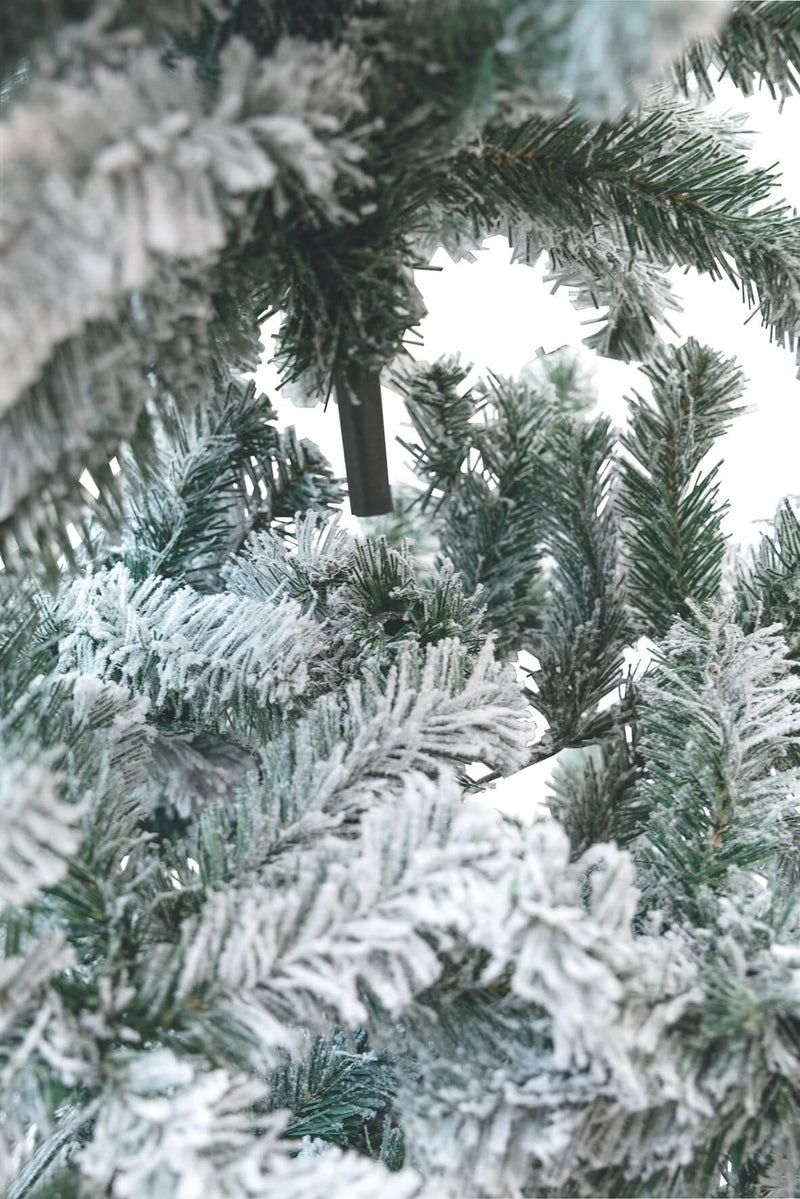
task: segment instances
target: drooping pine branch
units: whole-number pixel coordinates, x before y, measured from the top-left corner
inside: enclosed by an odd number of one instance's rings
[[[746,95],[752,95],[756,87],[765,86],[773,97],[783,97],[800,90],[800,6],[793,0],[752,0],[736,4],[726,24],[715,38],[701,38],[692,44],[673,66],[673,73],[678,86],[686,93],[696,84],[706,96],[713,97],[715,80],[711,77],[712,68],[718,72],[719,80],[728,79]]]
[[[429,1],[415,5],[412,17],[388,6],[384,25],[354,22],[349,43],[368,56],[370,108],[383,124],[368,138],[366,162],[373,183],[353,224],[340,228],[301,213],[284,231],[292,250],[280,261],[265,261],[261,276],[275,279],[270,289],[255,281],[267,308],[286,312],[277,352],[287,380],[305,379],[309,392],[325,399],[336,364],[343,370],[353,360],[380,366],[398,353],[406,332],[421,316],[419,297],[411,282],[411,268],[422,265],[416,249],[436,244],[442,229],[475,217],[473,198],[457,187],[461,151],[476,146],[501,150],[496,134],[516,129],[533,114],[566,110],[570,89],[545,95],[519,82],[530,61],[573,72],[572,82],[586,76],[585,45],[596,45],[592,31],[613,42],[634,8],[633,20],[677,38],[688,36],[700,10],[713,18],[723,16],[725,6],[646,4],[551,3],[529,14],[525,5],[466,1],[442,9]],[[562,219],[555,186],[547,196],[553,212],[522,203],[520,210],[526,219],[547,219],[563,238],[571,221]],[[631,70],[631,62],[622,74],[612,68],[603,83],[608,94],[629,88],[638,69],[650,80],[644,63]],[[479,210],[480,238],[496,223]],[[418,29],[428,20],[424,53]],[[585,228],[605,221],[596,211]],[[637,42],[650,56],[652,45],[643,38]],[[515,205],[507,199],[501,215],[506,216]]]
[[[770,171],[749,169],[740,145],[740,130],[728,121],[714,127],[697,109],[670,101],[662,94],[654,107],[597,128],[568,114],[554,119],[534,118],[517,127],[491,127],[477,149],[463,151],[454,161],[452,174],[443,184],[436,203],[473,219],[478,239],[511,226],[515,245],[525,247],[518,256],[534,258],[543,250],[589,263],[594,252],[601,266],[601,284],[616,262],[655,264],[683,263],[717,278],[730,277],[749,305],[758,305],[763,321],[777,340],[794,348],[800,321],[800,225],[786,204],[765,205],[777,183]],[[664,291],[647,289],[630,287],[627,299],[639,323],[662,319],[668,302]],[[642,338],[633,338],[636,326],[627,336],[637,348]]]
[[[681,310],[681,304],[673,292],[663,266],[633,255],[605,237],[593,235],[588,238],[570,238],[551,246],[548,252],[550,269],[545,281],[570,290],[572,302],[577,309],[607,308],[605,315],[589,322],[600,326],[584,339],[585,346],[604,356],[624,361],[645,360],[655,352],[660,342],[658,325],[671,328],[667,313]]]

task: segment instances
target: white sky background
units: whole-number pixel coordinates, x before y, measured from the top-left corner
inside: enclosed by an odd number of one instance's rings
[[[725,459],[721,475],[722,493],[731,503],[725,526],[732,539],[744,544],[758,539],[759,522],[771,519],[781,497],[800,492],[800,388],[794,354],[771,343],[756,314],[746,325],[748,311],[732,284],[675,271],[675,287],[685,311],[669,315],[679,337],[666,336],[666,340],[681,342],[690,335],[719,351],[736,356],[749,380],[744,401],[755,410],[738,418],[713,453]],[[575,312],[565,288],[553,295],[542,281],[544,266],[511,265],[509,245],[501,237],[489,241],[475,263],[453,264],[441,249],[431,263],[442,270],[415,273],[429,313],[420,326],[422,346],[409,345],[413,358],[429,360],[457,352],[480,373],[488,368],[500,374],[515,375],[541,348],[549,352],[565,344],[577,346],[590,331],[580,323],[595,314],[590,311]],[[788,98],[782,110],[765,92],[747,100],[732,87],[721,86],[710,111],[747,113],[746,129],[753,132],[751,163],[765,167],[780,163],[783,194],[792,205],[800,208],[800,98]],[[297,409],[277,392],[275,370],[266,361],[254,377],[276,406],[283,421],[319,445],[338,474],[345,474],[336,408]],[[643,392],[646,382],[636,368],[590,355],[596,366],[595,381],[601,407],[616,421],[624,420],[624,397],[634,387]],[[553,762],[545,762],[500,783],[492,797],[504,807],[528,815],[542,795]],[[390,477],[409,478],[405,453],[394,439],[403,432],[405,413],[397,396],[383,391]],[[274,326],[263,328],[268,354]]]

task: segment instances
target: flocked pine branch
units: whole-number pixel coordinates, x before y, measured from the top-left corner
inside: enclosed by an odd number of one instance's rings
[[[72,56],[84,54],[90,59],[98,53],[97,36],[110,31],[112,35],[103,48],[107,53],[114,50],[114,34],[126,16],[129,22],[132,11],[149,40],[157,41],[197,25],[203,14],[203,6],[195,0],[136,0],[134,5],[109,5],[92,0],[34,0],[25,10],[13,9],[7,6],[3,11],[6,33],[0,55],[0,78],[3,88],[13,91],[16,85],[22,85],[30,74],[52,70],[53,64],[68,62]],[[225,19],[226,0],[212,0],[204,8],[218,19]]]
[[[83,87],[59,81],[34,84],[24,101],[12,107],[4,137],[5,168],[10,185],[3,198],[8,247],[3,259],[3,287],[5,323],[1,357],[6,367],[0,401],[6,411],[23,388],[34,382],[56,344],[80,334],[87,323],[115,315],[119,303],[132,293],[157,290],[159,261],[183,260],[196,275],[216,262],[237,224],[248,216],[243,196],[280,185],[280,171],[292,170],[311,195],[332,204],[333,186],[343,163],[360,156],[343,129],[362,108],[356,67],[344,51],[328,52],[315,46],[287,45],[268,67],[259,63],[244,40],[228,47],[217,103],[205,96],[187,69],[166,72],[153,52],[145,50],[133,58],[125,75],[98,69]],[[62,296],[62,305],[45,307],[46,289]],[[353,80],[350,92],[341,91],[341,77]]]
[[[538,579],[542,534],[541,462],[547,447],[553,389],[529,382],[494,378],[465,392],[461,386],[468,372],[456,362],[446,360],[438,364],[407,366],[392,373],[392,385],[403,395],[418,441],[403,443],[411,453],[415,472],[426,482],[437,512],[442,550],[453,563],[468,592],[478,588],[503,651],[519,649],[521,635],[537,620],[540,589]]]
[[[569,288],[577,308],[605,308],[605,313],[587,322],[600,326],[584,340],[594,351],[625,360],[647,359],[657,348],[660,324],[670,328],[668,313],[680,309],[665,273],[676,262],[692,263],[700,269],[744,280],[743,297],[753,299],[747,285],[749,269],[738,263],[738,274],[730,275],[729,249],[723,251],[719,233],[707,227],[700,259],[689,244],[698,242],[697,231],[669,214],[669,209],[695,202],[688,187],[676,197],[660,186],[649,197],[656,205],[640,220],[635,242],[612,209],[622,198],[608,194],[607,221],[593,208],[592,220],[584,225],[580,214],[585,194],[576,168],[584,161],[589,178],[593,172],[595,153],[603,154],[603,134],[578,121],[571,129],[573,147],[560,165],[558,149],[534,144],[570,124],[562,119],[548,123],[539,120],[530,145],[518,144],[526,129],[516,132],[517,144],[511,154],[502,144],[493,148],[477,205],[455,190],[444,205],[439,199],[427,210],[431,228],[420,235],[419,248],[426,254],[442,243],[454,260],[472,260],[485,237],[501,234],[508,238],[514,261],[534,266],[544,252],[549,260],[549,282]],[[714,166],[715,182],[728,173],[713,199],[718,206],[727,193],[735,205],[743,202],[742,186],[733,184],[734,174],[744,170],[746,145],[737,118],[712,119],[690,106],[676,105],[665,92],[655,92],[640,115],[641,129],[651,131],[654,118],[669,148],[677,141],[696,162]],[[643,199],[653,144],[642,148],[627,204],[638,205]],[[634,143],[637,137],[636,121],[626,118],[607,128],[613,147],[627,133]],[[764,175],[751,178],[748,204],[760,204],[772,186]],[[597,187],[625,185],[616,160],[608,177],[599,170]],[[700,196],[696,215],[703,218],[710,197]],[[776,242],[775,266],[786,260],[783,248]],[[701,154],[696,156],[698,134],[705,140]],[[714,266],[715,240],[723,258]],[[659,231],[661,205],[666,226]],[[779,303],[785,303],[789,293],[785,287]],[[704,219],[714,222],[713,210]]]
[[[509,241],[512,262],[535,266],[545,254],[548,267],[545,282],[568,289],[572,303],[579,311],[591,308],[607,310],[598,317],[586,317],[585,324],[598,326],[583,342],[599,354],[625,361],[644,360],[652,354],[660,342],[660,325],[671,328],[668,313],[682,309],[667,277],[667,267],[627,247],[613,231],[596,226],[586,231],[554,226],[546,218],[538,219],[511,210],[506,216],[485,223],[461,214],[452,214],[433,204],[427,211],[428,227],[416,242],[422,255],[429,258],[441,244],[454,262],[475,260],[484,239],[501,235]]]
[[[6,605],[1,623],[3,648],[12,652],[0,655],[4,687],[0,688],[0,742],[3,746],[2,769],[3,834],[0,840],[0,877],[5,907],[24,908],[43,887],[52,887],[66,876],[72,860],[85,850],[104,866],[108,864],[109,827],[116,820],[121,827],[141,810],[134,793],[146,778],[150,757],[151,732],[147,725],[147,701],[114,682],[59,669],[50,613],[32,588],[22,588],[20,610]]]
[[[676,615],[686,615],[686,602],[704,603],[715,598],[720,587],[725,540],[720,527],[726,504],[719,499],[718,464],[704,471],[703,460],[740,408],[735,407],[743,391],[743,375],[733,360],[726,359],[690,338],[682,348],[663,348],[643,369],[653,388],[652,399],[633,397],[629,429],[622,439],[625,455],[622,465],[621,512],[626,518],[623,545],[627,560],[628,597],[642,631],[651,636],[662,636]]]
[[[349,775],[353,796],[360,776],[365,795],[377,784],[379,771],[388,772],[388,759],[384,757],[384,765],[376,771],[381,755],[395,756],[397,768],[410,752],[409,766],[413,760],[429,769],[438,761],[445,762],[478,751],[480,744],[463,723],[471,703],[479,703],[476,711],[488,737],[498,745],[498,751],[506,755],[513,753],[513,745],[520,758],[526,734],[519,712],[520,697],[509,681],[493,683],[490,665],[486,659],[473,673],[473,680],[464,675],[465,694],[460,703],[457,697],[463,673],[456,647],[443,646],[430,659],[421,684],[426,703],[430,704],[429,691],[434,688],[433,704],[428,713],[428,731],[418,743],[427,715],[419,708],[420,698],[410,687],[411,678],[406,668],[404,689],[386,695],[397,714],[410,706],[419,710],[419,716],[408,731],[406,748],[396,741],[394,749],[385,744],[375,745],[380,728],[374,721],[365,727],[360,719],[353,723],[353,749],[344,777],[340,774],[339,785],[347,784]],[[102,961],[110,949],[105,937],[125,936],[127,945],[152,943],[155,931],[169,926],[169,913],[179,914],[181,910],[181,894],[171,889],[170,874],[163,868],[154,870],[155,863],[147,866],[147,841],[130,840],[136,824],[126,832],[118,820],[116,828],[116,862],[124,860],[124,869],[115,871],[119,881],[104,894],[104,901],[114,918],[98,923],[93,937],[84,933],[83,947],[93,960]],[[124,1041],[134,1039],[142,1020],[141,1006],[127,987],[120,992],[104,992],[101,1004],[104,1019],[116,1027],[123,1018],[128,1032],[118,1031]],[[89,911],[96,907],[98,901],[85,891],[84,884],[91,882],[91,855],[67,885],[57,889],[52,900],[56,911],[70,911],[74,922],[76,912],[81,911],[84,923]],[[90,1050],[90,1040],[74,1026],[63,1012],[63,1004],[54,1012],[60,1040],[75,1038],[74,1053],[80,1058]],[[151,923],[130,925],[125,913],[132,910],[131,899],[137,891],[155,920],[155,929]],[[493,689],[501,706],[495,713],[500,716],[506,704],[507,734],[502,734],[494,719],[487,719],[492,710],[483,706]],[[257,830],[250,826],[254,835],[251,848],[256,852],[259,844],[267,852],[269,845],[263,825]],[[449,675],[455,694],[451,701],[443,691],[434,691]],[[244,836],[246,824],[228,829],[227,836]],[[67,986],[66,994],[82,1004],[81,991]],[[79,1072],[85,1083],[92,1069],[87,1061]],[[70,643],[68,639],[64,644],[65,660],[70,661]],[[276,799],[271,787],[264,792],[269,802]],[[310,798],[307,786],[298,800]],[[308,753],[314,746],[314,738],[306,742]],[[492,753],[487,743],[484,753],[492,761]],[[209,860],[206,854],[199,854],[203,866]],[[336,734],[328,719],[329,738]],[[339,717],[339,721],[347,715],[345,707]],[[380,701],[380,692],[374,689],[375,698]],[[185,862],[182,868],[188,886]],[[276,746],[274,759],[281,757]],[[170,1023],[177,1019],[177,1014],[173,1012]],[[337,827],[334,819],[328,831]],[[332,747],[338,753],[338,740]],[[443,670],[447,659],[452,664]],[[453,711],[448,716],[448,702]],[[234,1020],[234,1028],[242,1023]],[[289,815],[285,806],[282,815]],[[229,1034],[225,1042],[230,1047]],[[193,1168],[190,1160],[186,1169]],[[221,1020],[229,1018],[222,1013]],[[38,1052],[32,1044],[31,1051]],[[352,692],[351,701],[357,696]]]
[[[348,684],[343,695],[328,694],[316,702],[298,723],[276,734],[258,756],[258,777],[248,775],[228,810],[211,807],[202,816],[186,850],[200,864],[201,878],[222,882],[232,865],[221,850],[234,828],[237,833],[237,871],[252,872],[269,860],[274,866],[279,856],[350,823],[352,828],[370,807],[398,804],[401,781],[410,772],[423,772],[431,778],[452,767],[464,767],[477,760],[502,773],[511,773],[527,762],[526,742],[530,729],[524,715],[523,698],[508,667],[494,663],[487,649],[473,662],[458,642],[449,641],[430,647],[424,654],[407,645],[385,679],[373,672]]]
[[[649,934],[637,937],[639,981],[653,968],[659,979],[617,994],[617,1015],[607,1051],[622,1050],[629,1027],[629,1048],[616,1062],[628,1064],[618,1076],[591,1070],[565,1073],[555,1058],[548,1024],[525,1025],[512,995],[493,998],[494,1014],[466,1004],[456,1026],[421,1012],[407,1021],[412,1044],[423,1046],[424,1089],[409,1087],[403,1097],[414,1109],[415,1144],[425,1145],[427,1173],[438,1168],[455,1196],[464,1185],[463,1167],[491,1193],[504,1188],[526,1193],[562,1193],[567,1179],[593,1193],[714,1194],[720,1175],[743,1180],[747,1168],[768,1168],[757,1147],[772,1137],[792,1154],[798,1009],[790,980],[796,959],[796,906],[771,889],[781,810],[792,804],[796,773],[774,773],[775,749],[785,754],[798,726],[784,648],[772,632],[744,638],[722,614],[694,626],[678,625],[665,644],[665,656],[646,688],[645,708],[656,723],[642,748],[639,829],[645,829],[647,807],[654,821],[641,844],[652,865],[644,877],[668,889],[646,892],[646,900],[666,905],[654,918],[655,942]],[[470,1148],[454,1169],[444,1151],[452,1136]],[[594,878],[605,897],[622,896],[603,869]],[[688,897],[703,904],[699,928],[686,919]],[[435,1118],[447,1130],[441,1138],[422,1137],[422,1127]],[[567,845],[547,848],[562,877]],[[466,1093],[481,1101],[467,1108],[450,1098]],[[653,1005],[648,1017],[634,1013],[646,994]],[[657,929],[665,913],[673,925],[671,934]],[[553,962],[553,950],[536,959]]]
[[[63,603],[63,618],[71,627],[62,644],[62,662],[83,673],[103,679],[118,679],[147,696],[160,718],[171,726],[220,732],[260,728],[269,720],[270,708],[294,703],[311,685],[307,662],[324,649],[318,628],[291,599],[271,607],[236,596],[209,596],[155,577],[137,583],[122,564],[77,581]]]
[[[578,417],[552,423],[550,454],[542,466],[549,502],[543,518],[544,548],[554,562],[549,579],[549,601],[540,633],[531,638],[531,647],[539,660],[532,703],[546,717],[553,746],[577,744],[588,737],[597,718],[597,706],[622,680],[622,650],[628,639],[628,625],[618,561],[612,455],[614,443],[609,422],[602,417],[591,421]]]
[[[640,684],[644,734],[640,747],[647,771],[638,792],[649,808],[647,887],[658,891],[647,899],[668,912],[702,926],[712,918],[719,894],[746,892],[753,871],[769,872],[788,833],[785,818],[797,806],[798,772],[789,769],[788,752],[800,728],[800,716],[792,695],[799,681],[788,672],[785,645],[773,629],[759,629],[746,636],[731,623],[725,610],[705,619],[694,613],[694,623],[676,622],[662,646],[665,659],[652,679]]]
[[[545,280],[556,287],[567,286],[576,309],[605,308],[605,315],[589,322],[600,326],[584,339],[584,344],[602,356],[627,361],[648,359],[659,346],[659,324],[671,329],[668,313],[681,310],[680,302],[674,294],[663,266],[632,255],[606,238],[589,237],[583,241],[561,242],[549,250],[549,271]]]
[[[380,538],[363,542],[346,535],[333,521],[323,522],[317,517],[309,516],[296,522],[296,549],[272,533],[259,534],[225,570],[227,588],[239,595],[273,603],[284,595],[298,602],[304,610],[326,620],[329,670],[338,665],[347,677],[365,658],[381,660],[411,642],[427,646],[455,636],[474,654],[483,646],[486,638],[480,604],[469,593],[461,579],[446,566],[432,579],[419,569],[406,545],[396,549]]]
[[[794,502],[787,498],[780,504],[770,530],[764,532],[755,550],[751,551],[748,562],[740,564],[737,580],[738,619],[747,630],[760,626],[780,623],[793,660],[797,658],[798,648],[797,607],[798,585],[800,578],[800,526]]]
[[[91,1149],[83,1158],[82,1175],[98,1187],[114,1186],[118,1194],[155,1194],[160,1191],[187,1196],[199,1187],[206,1194],[258,1195],[266,1186],[280,1199],[301,1199],[327,1190],[366,1198],[378,1191],[398,1199],[406,1199],[414,1194],[416,1179],[410,1171],[392,1174],[378,1163],[331,1148],[294,1157],[295,1144],[282,1136],[286,1113],[270,1116],[256,1112],[267,1091],[262,1083],[244,1074],[231,1075],[223,1069],[207,1072],[203,1063],[177,1057],[167,1048],[156,1051],[149,1060],[119,1055],[99,1109]],[[127,1149],[122,1155],[110,1152],[122,1133]],[[170,1079],[170,1100],[162,1098],[164,1078]]]
[[[66,871],[69,858],[73,855],[79,842],[79,833],[75,827],[80,817],[80,809],[60,799],[58,793],[58,776],[52,773],[43,762],[27,764],[20,760],[3,762],[0,772],[0,806],[2,810],[3,838],[0,854],[0,905],[22,907],[42,888],[56,883]]]
[[[668,1051],[656,1051],[670,1024],[693,998],[694,966],[678,945],[657,944],[645,936],[628,942],[627,921],[636,900],[628,857],[609,847],[599,848],[570,866],[567,838],[556,825],[539,823],[527,834],[529,870],[507,882],[524,896],[484,971],[488,979],[513,945],[522,955],[497,993],[465,995],[459,1022],[466,1030],[466,1042],[462,1047],[447,1019],[436,1020],[436,1009],[409,1014],[412,1050],[421,1057],[422,1085],[405,1087],[400,1099],[410,1106],[409,1122],[426,1174],[437,1176],[443,1194],[456,1195],[471,1185],[484,1192],[539,1193],[547,1184],[561,1190],[568,1176],[586,1178],[582,1163],[625,1157],[636,1142],[627,1132],[649,1087],[637,1070],[647,1060],[656,1069],[651,1096],[672,1073]],[[455,1140],[464,1147],[458,1161],[448,1160],[446,1146]],[[421,1137],[421,1128],[435,1119],[441,1135]],[[565,919],[539,919],[552,903]],[[641,1023],[649,1018],[651,1037],[642,1038]],[[467,1094],[472,1102],[458,1103],[457,1096]],[[564,963],[557,972],[546,964]],[[524,1002],[534,1004],[526,1017]]]
[[[139,468],[129,463],[126,475],[123,556],[137,577],[152,574],[182,578],[208,590],[232,555],[241,549],[251,535],[263,529],[279,530],[299,510],[333,510],[343,494],[329,467],[312,442],[298,440],[293,429],[279,430],[276,426],[277,415],[253,385],[231,381],[223,399],[197,410],[191,422],[174,409],[163,408],[157,457]]]

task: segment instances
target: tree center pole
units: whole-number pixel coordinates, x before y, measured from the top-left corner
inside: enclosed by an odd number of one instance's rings
[[[375,516],[392,512],[392,500],[388,473],[381,391],[379,371],[355,364],[348,368],[344,377],[336,386],[336,394],[342,438],[351,511],[355,516]]]

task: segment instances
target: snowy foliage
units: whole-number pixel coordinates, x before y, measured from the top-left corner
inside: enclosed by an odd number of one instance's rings
[[[509,669],[493,662],[488,647],[472,666],[459,643],[446,641],[428,649],[424,655],[412,648],[405,649],[385,679],[374,676],[348,683],[343,697],[325,696],[292,729],[260,752],[263,775],[270,779],[270,801],[291,836],[320,819],[323,813],[336,822],[375,803],[395,804],[399,780],[411,771],[434,774],[444,762],[465,765],[477,760],[510,773],[524,763],[528,727],[522,708],[522,700]]]
[[[19,760],[3,762],[0,768],[0,902],[3,906],[23,906],[39,888],[55,884],[66,872],[68,859],[76,850],[79,839],[75,826],[80,816],[80,809],[60,800],[58,794],[58,780],[44,763],[27,764]]]
[[[312,401],[324,400],[353,361],[380,367],[397,355],[422,313],[413,274],[422,246],[477,244],[493,230],[523,229],[528,247],[552,252],[554,276],[610,310],[590,344],[625,359],[648,354],[673,303],[660,268],[679,262],[713,274],[739,272],[743,296],[780,340],[793,344],[798,308],[796,222],[787,209],[761,205],[777,181],[730,152],[722,167],[717,123],[681,104],[667,91],[648,97],[645,116],[619,108],[641,98],[683,48],[698,47],[691,70],[709,88],[707,66],[715,54],[746,88],[756,76],[784,91],[797,55],[797,26],[762,0],[730,6],[723,0],[552,0],[532,6],[512,0],[456,0],[442,8],[427,0],[355,14],[348,3],[288,5],[282,2],[78,5],[76,11],[37,1],[16,13],[0,68],[8,110],[3,133],[6,178],[0,271],[0,456],[0,557],[39,561],[55,577],[59,555],[71,551],[66,523],[83,521],[89,504],[77,481],[88,468],[111,510],[118,490],[106,464],[123,449],[145,450],[154,388],[168,387],[185,407],[232,370],[254,368],[258,355],[258,323],[265,313],[284,313],[275,352],[285,383]],[[594,126],[604,112],[617,122]]]
[[[673,303],[663,272],[677,262],[736,277],[777,338],[798,339],[798,219],[771,202],[774,174],[748,168],[735,121],[714,122],[666,89],[622,113],[683,49],[669,86],[710,88],[709,63],[785,92],[800,57],[797,4],[467,0],[368,3],[262,0],[30,3],[14,12],[0,55],[7,185],[0,258],[0,1024],[0,1186],[10,1199],[289,1199],[527,1195],[696,1195],[714,1199],[795,1192],[800,1158],[800,710],[798,672],[800,525],[788,504],[753,559],[724,575],[717,474],[702,465],[735,412],[743,381],[737,366],[699,343],[657,344]],[[589,348],[643,363],[653,396],[633,398],[624,432],[596,413],[588,350],[541,354],[521,378],[472,381],[456,356],[388,371],[413,424],[405,443],[417,476],[383,526],[353,537],[336,517],[343,490],[317,449],[276,426],[273,408],[239,373],[253,370],[263,315],[284,312],[275,355],[286,379],[323,400],[355,364],[375,372],[393,360],[420,314],[411,269],[438,243],[467,257],[496,231],[506,231],[519,263],[548,251],[553,281],[604,311]],[[551,811],[527,823],[494,810],[489,783],[556,754]],[[657,641],[644,679],[624,674],[624,661],[641,633]]]
[[[123,439],[131,439],[151,394],[141,364],[159,356],[186,385],[211,350],[206,326],[216,313],[207,293],[228,243],[244,236],[252,221],[247,197],[266,193],[278,214],[289,204],[287,189],[301,189],[333,219],[340,219],[333,186],[342,175],[351,187],[362,178],[357,163],[364,153],[347,129],[361,118],[360,68],[348,51],[288,39],[270,62],[261,62],[245,39],[232,39],[222,55],[220,88],[214,100],[199,86],[187,61],[167,72],[156,49],[131,50],[125,72],[98,63],[83,80],[37,79],[10,110],[1,133],[5,174],[0,272],[0,448],[9,467],[0,477],[0,523],[20,512],[16,540],[28,535],[27,507],[35,514],[37,492],[54,487],[54,506],[69,488],[58,473],[80,475],[80,456],[98,470]],[[55,419],[59,436],[42,439],[41,428]]]
[[[167,1048],[133,1059],[121,1055],[112,1068],[112,1080],[103,1095],[91,1145],[81,1158],[81,1174],[115,1197],[133,1199],[143,1195],[167,1195],[180,1199],[245,1199],[270,1193],[283,1199],[310,1199],[325,1192],[367,1197],[379,1193],[402,1199],[415,1193],[415,1179],[409,1170],[394,1176],[379,1164],[330,1148],[325,1153],[293,1155],[294,1145],[280,1136],[286,1118],[258,1116],[254,1109],[267,1092],[263,1083],[245,1075],[231,1077],[224,1069],[208,1071],[203,1063],[178,1058]]]
[[[79,333],[88,322],[113,316],[120,301],[135,291],[157,291],[159,261],[178,258],[196,271],[213,262],[225,246],[231,221],[241,221],[247,212],[241,197],[276,186],[280,170],[292,169],[311,194],[331,203],[335,178],[343,163],[360,155],[342,132],[349,118],[361,108],[357,69],[344,50],[335,53],[313,45],[285,44],[268,66],[258,62],[249,44],[236,39],[225,50],[219,101],[209,109],[187,66],[168,74],[152,50],[134,56],[125,75],[99,67],[81,86],[59,80],[39,82],[11,111],[3,134],[4,165],[11,188],[4,191],[4,236],[10,248],[3,258],[2,287],[4,322],[0,354],[4,366],[0,413],[12,403],[21,389],[33,382],[56,344]],[[61,295],[62,303],[48,306],[42,321],[44,290]]]
[[[73,626],[62,644],[62,660],[87,674],[122,681],[148,696],[157,709],[170,709],[178,719],[185,704],[187,722],[214,728],[227,725],[235,711],[255,722],[270,706],[290,703],[309,687],[307,662],[323,649],[316,626],[291,599],[271,607],[232,596],[206,596],[155,578],[137,584],[121,563],[109,571],[79,580],[64,601],[61,617]]]
[[[702,924],[709,916],[717,890],[726,888],[731,871],[747,891],[749,872],[773,866],[782,841],[790,837],[785,817],[797,808],[800,777],[789,765],[788,752],[800,733],[800,716],[794,699],[800,680],[787,671],[786,647],[775,628],[757,629],[745,636],[721,611],[709,618],[695,617],[695,624],[676,622],[662,646],[666,659],[652,681],[643,682],[641,696],[646,731],[641,748],[650,768],[641,795],[650,810],[649,861],[655,904]],[[682,753],[675,757],[676,740],[682,744]],[[676,874],[678,861],[686,874]]]

